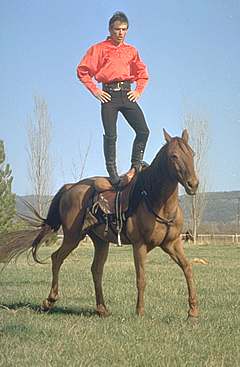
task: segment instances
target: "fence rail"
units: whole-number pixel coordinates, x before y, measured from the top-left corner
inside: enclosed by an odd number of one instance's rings
[[[232,234],[234,235],[226,234],[198,234],[197,237],[197,243],[200,244],[210,244],[219,242],[227,244],[240,244],[240,234]],[[63,238],[63,235],[59,234],[57,237],[60,242]],[[188,241],[185,234],[182,234],[182,239],[186,241]],[[86,242],[87,240],[87,236],[85,240]]]
[[[240,244],[240,234],[198,234],[197,237],[197,243],[200,244],[207,244],[219,242],[229,244]],[[185,240],[187,240],[185,235],[183,233],[182,238]]]

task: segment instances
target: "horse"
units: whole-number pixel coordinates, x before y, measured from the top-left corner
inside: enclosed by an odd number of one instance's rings
[[[183,223],[183,213],[179,203],[178,183],[183,186],[187,194],[195,195],[199,182],[194,169],[194,153],[188,142],[189,138],[188,131],[184,128],[181,137],[173,137],[163,128],[165,143],[161,148],[150,165],[138,173],[129,200],[131,209],[129,215],[124,222],[121,237],[122,244],[132,244],[136,276],[137,297],[136,312],[139,316],[144,316],[144,291],[146,286],[145,275],[145,265],[147,254],[155,248],[159,247],[172,258],[175,263],[181,268],[186,280],[188,292],[188,318],[193,319],[198,318],[198,306],[191,262],[185,256],[181,234]],[[105,223],[98,223],[83,230],[87,207],[93,196],[97,177],[83,179],[76,183],[66,184],[57,192],[52,200],[46,219],[42,218],[35,212],[40,222],[40,228],[30,231],[28,236],[21,236],[18,241],[9,235],[11,240],[7,246],[0,245],[0,261],[6,261],[29,249],[32,253],[35,261],[39,261],[37,255],[38,249],[48,236],[56,232],[62,226],[64,236],[61,246],[51,255],[52,267],[52,282],[49,296],[42,302],[42,309],[47,312],[54,306],[59,297],[59,272],[62,264],[69,254],[76,248],[86,235],[90,237],[94,246],[94,255],[91,270],[95,289],[96,307],[97,314],[102,317],[110,316],[110,312],[105,304],[102,285],[103,270],[108,256],[109,248],[109,243],[117,244],[117,233],[111,225],[107,232]]]

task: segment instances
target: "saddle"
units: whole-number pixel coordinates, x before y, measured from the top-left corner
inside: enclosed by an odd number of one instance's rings
[[[115,191],[108,178],[104,177],[99,177],[95,179],[94,184],[95,191],[88,206],[82,230],[86,231],[95,225],[100,224],[105,224],[105,232],[108,232],[109,225],[113,224],[116,229],[118,240],[118,245],[121,246],[120,235],[121,229],[122,231],[123,224],[126,219],[126,214],[129,208],[129,201],[130,195],[135,184],[137,176],[135,169],[130,169],[126,174],[121,176],[121,183],[118,191]]]
[[[126,212],[128,210],[129,202],[129,197],[133,184],[136,180],[131,180],[129,184],[126,186],[120,191],[106,191],[98,193],[96,193],[96,198],[99,205],[102,211],[106,214],[117,214],[117,209],[120,208],[122,212]]]
[[[111,191],[109,192],[115,191],[115,190],[110,181],[107,177],[98,177],[95,179],[94,186],[96,191],[100,193],[107,191]],[[125,174],[120,176],[120,180],[119,191],[123,191],[130,183],[136,174],[136,172],[134,168],[132,168]]]

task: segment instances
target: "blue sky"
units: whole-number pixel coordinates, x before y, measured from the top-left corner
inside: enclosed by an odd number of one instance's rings
[[[150,162],[164,142],[162,132],[163,127],[172,135],[180,135],[183,127],[183,116],[187,113],[197,114],[208,120],[210,146],[208,152],[208,167],[207,178],[209,190],[214,191],[240,190],[239,138],[240,134],[240,70],[239,66],[240,54],[240,0],[166,1],[120,1],[107,0],[86,2],[73,0],[64,1],[48,0],[0,0],[0,45],[1,49],[0,66],[0,139],[4,139],[7,159],[12,168],[14,177],[13,190],[20,195],[31,193],[27,171],[27,121],[33,114],[33,95],[39,95],[46,99],[53,124],[51,150],[54,162],[53,179],[53,193],[63,184],[74,180],[77,166],[81,168],[80,155],[85,153],[90,140],[91,144],[84,176],[106,175],[102,149],[102,130],[99,102],[81,85],[76,76],[76,67],[83,55],[90,46],[105,39],[108,34],[108,21],[114,11],[121,10],[129,16],[130,26],[126,41],[137,47],[143,60],[147,64],[150,76],[149,84],[139,102],[143,110],[151,132],[145,156],[145,160]],[[118,163],[120,172],[126,171],[129,167],[131,148],[134,135],[124,119],[119,116],[118,125]]]

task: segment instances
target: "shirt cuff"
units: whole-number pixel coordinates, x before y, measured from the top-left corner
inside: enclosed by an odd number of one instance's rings
[[[147,82],[147,80],[143,79],[139,80],[136,81],[136,86],[135,90],[140,93],[142,93],[144,90],[146,86]]]

